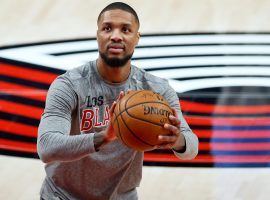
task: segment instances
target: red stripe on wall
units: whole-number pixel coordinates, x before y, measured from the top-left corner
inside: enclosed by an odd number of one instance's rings
[[[202,130],[194,129],[193,132],[200,138],[213,138],[211,137],[218,138],[270,138],[270,130],[268,131],[254,131],[250,130],[240,131],[220,131],[206,130]]]
[[[197,112],[213,114],[254,114],[269,113],[270,111],[270,105],[253,105],[245,106],[239,105],[235,106],[217,105],[201,103],[192,102],[183,100],[180,100],[180,103],[183,111],[193,112]]]
[[[213,125],[217,125],[236,126],[257,126],[270,125],[270,119],[269,117],[265,117],[257,118],[259,117],[251,118],[246,118],[248,117],[242,118],[226,118],[220,117],[212,118],[214,117],[190,116],[185,116],[185,118],[190,125],[209,125],[209,126]]]
[[[36,144],[20,142],[3,139],[0,139],[0,149],[11,150],[25,152],[35,153],[37,152],[36,148]]]
[[[0,95],[7,94],[23,97],[37,100],[44,101],[45,101],[47,93],[47,90],[36,89],[36,88],[25,86],[20,85],[12,83],[8,83],[3,81],[0,81],[0,90],[3,94]]]
[[[0,63],[0,73],[1,75],[5,75],[17,78],[39,82],[47,84],[50,84],[57,76],[58,75],[53,73],[41,71],[33,69],[23,68],[25,67],[16,66],[8,64]]]
[[[191,160],[182,160],[176,157],[175,155],[171,154],[159,154],[149,153],[145,153],[144,157],[144,161],[157,162],[167,162],[186,163],[235,163],[266,163],[270,162],[270,156],[266,155],[258,156],[245,156],[247,155],[239,156],[218,156],[202,155],[198,155],[195,159]]]
[[[207,151],[213,150],[211,151],[222,150],[238,151],[242,150],[243,151],[247,151],[266,150],[270,150],[270,143],[232,143],[212,143],[200,142],[199,145],[199,150],[209,150]]]
[[[20,115],[37,119],[40,119],[41,115],[43,111],[43,109],[30,106],[22,104],[11,102],[4,100],[0,100],[0,111],[9,113],[13,114]]]
[[[13,133],[19,135],[27,136],[32,137],[37,137],[37,133],[38,127],[34,126],[27,125],[15,122],[16,121],[9,121],[0,119],[0,131],[8,132]]]

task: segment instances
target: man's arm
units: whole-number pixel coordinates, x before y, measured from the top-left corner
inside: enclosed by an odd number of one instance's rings
[[[196,157],[198,153],[198,138],[192,131],[184,118],[182,114],[182,112],[178,112],[177,114],[180,120],[180,133],[181,135],[176,143],[183,143],[181,142],[181,137],[185,138],[184,139],[185,145],[183,148],[175,147],[173,148],[174,154],[178,157],[182,159],[192,159]],[[182,145],[178,145],[176,144],[176,146],[180,146]],[[179,115],[180,113],[180,117]]]
[[[79,159],[90,154],[91,152],[95,152],[94,143],[94,134],[84,134],[70,135],[71,123],[71,115],[72,111],[76,108],[77,102],[77,97],[76,93],[72,90],[72,84],[67,80],[62,77],[58,77],[51,85],[47,95],[46,104],[44,112],[41,118],[40,124],[38,130],[37,149],[39,156],[43,162],[47,163],[55,161],[70,161],[74,160]]]
[[[178,117],[178,121],[180,121],[180,124],[174,127],[178,128],[179,135],[178,139],[177,139],[173,149],[175,155],[181,159],[185,159],[186,160],[195,158],[198,153],[198,138],[192,131],[183,116],[180,106],[179,99],[175,91],[169,86],[168,87],[164,95],[164,96],[169,102],[171,106],[171,107],[175,109],[176,115]]]

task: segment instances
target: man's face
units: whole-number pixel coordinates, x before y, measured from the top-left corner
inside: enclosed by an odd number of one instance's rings
[[[122,10],[116,9],[118,10],[111,10],[107,11],[102,14],[98,23],[97,38],[99,50],[100,57],[104,60],[106,64],[112,67],[120,67],[126,64],[131,58],[133,54],[135,48],[139,40],[139,34],[138,30],[139,26],[135,18],[131,13]]]

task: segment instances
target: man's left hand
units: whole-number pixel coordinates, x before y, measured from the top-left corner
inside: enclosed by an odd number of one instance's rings
[[[185,139],[183,135],[180,130],[180,125],[181,123],[178,117],[176,110],[173,108],[172,107],[173,115],[170,115],[169,117],[171,124],[166,123],[164,124],[164,128],[168,130],[173,134],[169,135],[159,135],[158,140],[163,143],[162,144],[156,146],[156,149],[172,149],[177,150],[175,151],[182,150],[185,146]]]

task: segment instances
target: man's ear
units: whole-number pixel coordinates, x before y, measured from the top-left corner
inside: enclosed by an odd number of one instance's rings
[[[137,34],[138,39],[140,39],[141,35],[140,31],[139,33],[138,31]]]
[[[96,31],[96,39],[98,42],[98,28]]]
[[[137,32],[137,40],[136,47],[138,44],[141,36],[140,32]]]

